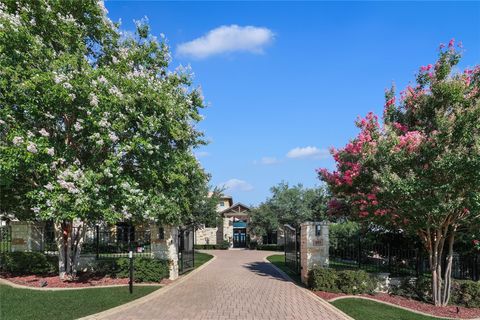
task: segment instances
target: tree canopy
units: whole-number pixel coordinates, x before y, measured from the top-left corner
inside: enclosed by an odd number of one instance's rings
[[[446,252],[451,263],[455,235],[461,228],[465,229],[477,224],[480,217],[480,66],[469,68],[460,73],[452,72],[462,56],[452,39],[447,47],[441,46],[437,63],[420,67],[415,87],[409,86],[400,93],[399,102],[394,89],[387,90],[382,126],[379,125],[378,117],[372,113],[357,121],[360,134],[343,148],[332,152],[338,169],[330,173],[327,169],[319,169],[320,178],[327,183],[334,198],[328,205],[331,212],[339,211],[349,214],[350,218],[371,222],[387,228],[401,229],[419,236],[430,255],[430,264],[434,277],[434,300],[436,304],[447,304],[449,296],[450,274],[449,265],[443,271],[441,260]]]

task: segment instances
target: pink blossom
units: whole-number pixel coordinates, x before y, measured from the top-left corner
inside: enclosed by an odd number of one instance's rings
[[[449,42],[448,47],[450,48],[454,47],[455,40],[453,37]]]
[[[406,125],[396,122],[395,121],[392,125],[398,130],[404,133],[408,131],[408,129]]]
[[[421,132],[417,131],[410,131],[399,137],[399,141],[398,145],[394,148],[394,151],[397,152],[401,151],[402,149],[407,151],[410,153],[415,152],[424,140],[425,138],[423,134]]]

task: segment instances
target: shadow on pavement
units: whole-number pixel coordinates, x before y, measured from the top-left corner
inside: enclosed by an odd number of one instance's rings
[[[251,263],[245,264],[244,267],[257,274],[264,277],[268,277],[283,281],[290,282],[284,278],[281,274],[272,267],[271,263],[263,262],[253,262]]]

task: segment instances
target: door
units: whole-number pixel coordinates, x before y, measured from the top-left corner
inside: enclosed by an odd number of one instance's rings
[[[237,229],[234,229],[233,234],[233,246],[236,248],[241,248],[246,247],[246,228],[241,228]]]

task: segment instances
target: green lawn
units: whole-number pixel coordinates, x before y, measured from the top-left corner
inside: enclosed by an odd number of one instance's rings
[[[85,289],[79,290],[49,291],[42,291],[27,289],[19,289],[4,285],[0,285],[0,319],[16,320],[24,319],[49,320],[74,319],[96,313],[128,302],[141,297],[154,291],[160,288],[159,286],[134,286],[133,294],[129,294],[128,287],[100,288]]]
[[[195,260],[194,267],[197,268],[202,265],[208,261],[213,258],[213,256],[209,254],[195,251]]]
[[[272,255],[267,257],[268,262],[269,261],[283,271],[295,281],[296,283],[301,285],[301,279],[300,275],[293,272],[288,268],[286,267],[285,262],[285,256],[283,255]]]
[[[441,319],[416,314],[405,310],[369,300],[352,298],[345,298],[347,299],[342,299],[331,302],[334,306],[341,310],[356,320],[393,320],[391,319],[400,320],[428,320]]]

